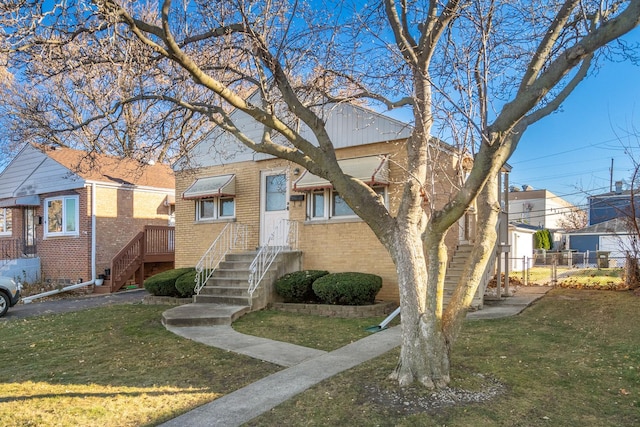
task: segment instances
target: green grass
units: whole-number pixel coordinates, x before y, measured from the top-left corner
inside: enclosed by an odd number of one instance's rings
[[[249,423],[254,426],[286,425],[297,419],[304,426],[349,425],[376,426],[620,426],[640,425],[640,324],[636,321],[640,299],[629,292],[608,292],[562,289],[554,289],[544,298],[519,316],[504,319],[467,322],[453,352],[451,388],[461,390],[480,391],[496,386],[500,394],[485,402],[430,407],[435,401],[430,392],[417,387],[398,390],[395,383],[387,378],[395,366],[399,354],[396,350],[325,381]]]
[[[0,425],[15,426],[130,426],[155,425],[244,386],[280,369],[273,365],[182,339],[167,331],[160,323],[160,315],[168,306],[136,305],[120,305],[67,314],[0,322]]]
[[[327,351],[332,351],[371,334],[365,328],[378,325],[385,317],[347,319],[341,318],[335,318],[313,315],[302,315],[274,310],[264,310],[247,314],[234,322],[233,327],[237,332],[263,337]],[[397,317],[389,326],[398,324]]]
[[[550,266],[531,267],[528,272],[518,271],[511,271],[509,274],[510,278],[515,279],[524,284],[525,274],[527,274],[527,280],[529,285],[550,285],[552,282],[552,276],[553,272]],[[556,273],[560,276],[572,270],[566,266],[564,267],[558,266],[556,269]]]

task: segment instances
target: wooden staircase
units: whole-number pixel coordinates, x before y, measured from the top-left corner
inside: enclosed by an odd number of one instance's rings
[[[175,255],[175,240],[174,227],[164,226],[145,226],[143,231],[138,233],[111,261],[109,271],[102,286],[95,286],[94,293],[114,293],[128,283],[141,287],[146,277],[174,267]]]

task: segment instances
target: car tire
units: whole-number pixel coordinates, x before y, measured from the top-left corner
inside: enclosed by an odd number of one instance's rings
[[[0,291],[0,317],[3,317],[7,312],[10,305],[10,300],[8,295],[3,292]]]

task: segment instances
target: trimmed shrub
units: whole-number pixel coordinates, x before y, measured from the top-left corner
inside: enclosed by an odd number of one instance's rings
[[[303,302],[316,301],[317,299],[312,287],[313,282],[319,278],[327,275],[330,272],[321,270],[305,270],[287,274],[278,279],[275,283],[275,288],[277,293],[284,298],[286,302]]]
[[[195,280],[197,272],[194,268],[178,277],[175,282],[175,286],[181,297],[190,297],[194,295]]]
[[[147,278],[144,282],[145,289],[151,294],[157,296],[163,296],[180,297],[180,294],[175,285],[177,279],[184,274],[194,269],[192,268],[180,268],[166,271]]]
[[[382,287],[382,278],[376,275],[364,273],[347,272],[345,273],[336,273],[327,275],[320,278],[315,281],[312,286],[314,292],[321,302],[327,304],[352,305],[366,305],[374,303],[376,295]]]

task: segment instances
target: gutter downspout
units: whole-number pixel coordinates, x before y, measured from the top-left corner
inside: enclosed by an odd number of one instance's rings
[[[58,289],[22,298],[21,301],[25,304],[30,304],[33,300],[65,292],[72,290],[78,289],[89,285],[94,284],[95,280],[90,280],[90,281],[79,283],[65,287],[61,289]]]
[[[94,181],[91,185],[91,249],[91,272],[92,282],[96,279],[96,217],[96,208],[97,204],[96,199],[96,184]]]

